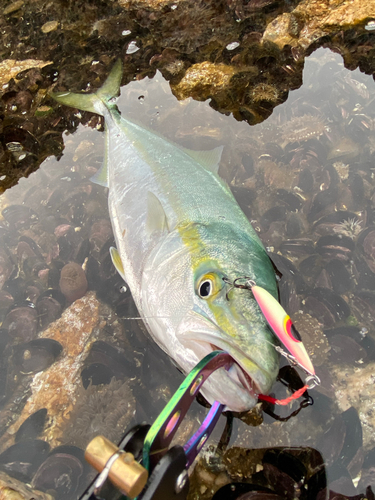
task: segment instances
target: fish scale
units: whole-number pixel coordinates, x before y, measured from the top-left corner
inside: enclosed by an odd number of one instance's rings
[[[129,287],[140,314],[153,338],[186,374],[203,358],[215,349],[226,350],[237,363],[228,371],[221,369],[214,373],[202,390],[203,395],[211,402],[217,400],[231,410],[242,411],[250,409],[257,402],[257,393],[268,394],[278,373],[278,355],[273,345],[278,342],[269,329],[250,290],[231,290],[227,296],[228,287],[223,278],[232,280],[240,276],[248,276],[276,298],[277,288],[273,266],[255,231],[235,200],[228,186],[217,174],[222,148],[204,152],[190,151],[173,144],[156,133],[121,116],[112,99],[118,94],[122,73],[121,63],[117,62],[103,86],[94,94],[55,93],[53,97],[60,103],[95,112],[105,116],[105,165],[92,181],[109,187],[109,211],[117,247],[111,251],[113,262]]]

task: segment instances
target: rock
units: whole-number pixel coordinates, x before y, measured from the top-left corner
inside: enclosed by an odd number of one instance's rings
[[[306,49],[319,38],[336,33],[341,29],[351,29],[357,25],[364,24],[366,20],[375,16],[375,1],[371,0],[364,2],[361,0],[354,0],[350,2],[341,0],[304,0],[290,13],[283,13],[269,23],[263,35],[263,42],[270,41],[276,44],[280,49],[287,45],[294,47],[298,46]]]
[[[305,57],[314,49],[323,45],[342,55],[346,67],[374,74],[375,49],[368,38],[375,17],[374,0],[302,0],[298,5],[298,0],[221,0],[217,1],[191,0],[118,0],[115,10],[107,3],[95,3],[87,10],[82,10],[80,2],[73,2],[68,9],[63,9],[59,2],[48,3],[48,10],[41,0],[31,2],[11,1],[5,9],[4,31],[0,43],[3,60],[0,64],[0,90],[6,94],[3,98],[5,123],[13,130],[27,130],[18,134],[17,141],[26,152],[31,133],[35,138],[33,151],[20,161],[20,155],[0,153],[0,192],[17,183],[19,178],[31,174],[48,155],[60,155],[63,148],[63,134],[67,129],[72,133],[79,123],[103,124],[101,119],[83,114],[76,116],[76,111],[49,101],[48,94],[52,91],[80,91],[84,89],[95,91],[103,82],[114,62],[122,54],[124,65],[124,85],[135,79],[153,78],[157,69],[165,77],[179,98],[210,99],[211,107],[225,114],[232,113],[235,119],[254,125],[266,119],[275,107],[285,101],[289,91],[300,87]],[[22,60],[32,47],[32,59]],[[55,64],[44,69],[53,60]],[[76,57],[72,63],[72,52]]]
[[[165,8],[170,6],[171,3],[170,0],[135,0],[137,1],[131,0],[117,0],[121,7],[125,8],[136,8],[140,9],[142,8],[146,8],[150,11],[157,10],[155,11],[160,11]],[[177,0],[174,2],[177,6],[179,3],[184,3]]]
[[[33,489],[29,486],[22,482],[16,479],[9,476],[5,472],[0,471],[0,500],[53,500],[53,497],[47,493],[43,493],[39,491]]]
[[[5,16],[15,12],[19,10],[24,4],[24,1],[22,0],[15,0],[17,1],[13,2],[4,9],[3,13]]]
[[[341,410],[345,411],[352,406],[357,410],[362,424],[363,434],[363,444],[365,449],[368,450],[375,446],[375,414],[374,410],[375,388],[374,382],[375,362],[371,362],[366,366],[355,366],[347,365],[334,367],[331,371],[334,382],[336,400]]]
[[[279,16],[271,22],[268,25],[263,35],[263,41],[270,41],[276,44],[281,48],[286,45],[297,46],[298,42],[296,37],[291,34],[292,15],[288,13],[284,13]]]
[[[7,83],[19,73],[25,70],[32,68],[42,68],[52,63],[52,61],[44,61],[40,60],[28,59],[22,61],[18,61],[13,59],[6,59],[0,63],[0,86],[3,86]]]
[[[46,407],[49,420],[49,424],[40,438],[50,443],[52,447],[58,445],[61,434],[60,428],[65,421],[67,415],[74,405],[76,398],[76,392],[81,384],[80,376],[83,362],[92,344],[96,340],[97,328],[100,322],[99,305],[94,293],[90,292],[84,297],[78,300],[65,310],[61,318],[52,324],[42,333],[41,337],[56,340],[63,346],[63,352],[59,359],[47,369],[35,375],[31,384],[31,395],[28,399],[17,421],[5,432],[0,441],[0,447],[2,451],[13,443],[15,434],[25,420],[36,411]]]
[[[41,28],[42,32],[45,34],[49,33],[56,30],[58,28],[59,24],[59,22],[57,21],[47,21]]]
[[[180,82],[176,85],[172,85],[172,90],[175,96],[180,100],[190,97],[199,100],[205,100],[215,94],[228,90],[230,80],[237,70],[234,67],[223,64],[216,64],[206,61],[204,62],[195,64],[188,69]]]
[[[62,431],[64,438],[64,442],[85,449],[89,442],[97,435],[105,435],[107,439],[115,443],[119,442],[123,436],[133,418],[136,405],[135,399],[133,395],[128,381],[124,382],[113,378],[108,385],[95,386],[90,384],[86,390],[82,387],[78,388],[76,404],[63,426]]]

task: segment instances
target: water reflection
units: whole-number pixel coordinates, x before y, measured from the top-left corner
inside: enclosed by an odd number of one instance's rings
[[[219,172],[231,186],[240,205],[250,219],[283,276],[280,285],[281,302],[291,315],[311,355],[323,384],[311,394],[315,402],[287,421],[277,420],[257,408],[249,415],[234,419],[232,437],[227,449],[208,446],[194,473],[190,498],[209,499],[223,485],[240,481],[266,487],[279,495],[287,482],[283,498],[311,498],[315,487],[301,488],[300,476],[312,478],[318,460],[313,448],[323,453],[330,489],[344,495],[362,494],[373,480],[374,454],[373,379],[375,354],[374,309],[375,300],[374,199],[375,104],[373,80],[357,71],[350,72],[344,68],[340,57],[321,48],[306,60],[303,86],[290,94],[287,102],[277,107],[267,121],[254,127],[214,111],[208,104],[187,99],[178,102],[159,73],[154,79],[133,82],[123,88],[119,104],[122,113],[190,149],[210,149],[224,144],[223,160]],[[93,435],[101,433],[118,442],[128,426],[141,421],[153,422],[183,377],[146,335],[130,295],[112,265],[109,252],[113,237],[108,215],[106,190],[91,183],[89,179],[101,164],[104,147],[101,132],[80,126],[76,134],[64,136],[65,148],[61,161],[49,157],[38,171],[1,196],[3,218],[0,229],[1,336],[0,389],[0,470],[45,491],[54,489],[58,499],[78,497],[93,476],[84,463],[81,451]],[[197,403],[182,430],[181,441],[187,437],[206,413]],[[302,451],[284,450],[292,467],[284,471],[276,457],[275,447],[309,447]],[[286,409],[270,409],[283,419],[299,405]],[[274,389],[278,396],[287,390],[279,380]],[[226,421],[223,417],[215,435],[218,441]]]

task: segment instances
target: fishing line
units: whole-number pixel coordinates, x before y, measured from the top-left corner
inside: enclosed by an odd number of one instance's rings
[[[173,316],[146,316],[142,317],[120,317],[121,320],[139,320],[150,319],[167,318],[173,318]]]
[[[241,276],[232,281],[226,277],[221,278],[230,287],[226,294],[226,299],[229,300],[229,294],[234,288],[242,289],[246,289],[252,292],[256,301],[269,325],[276,335],[282,342],[293,354],[286,352],[282,347],[265,340],[268,343],[279,353],[286,358],[289,364],[293,367],[298,367],[307,375],[304,386],[297,390],[288,397],[284,399],[278,399],[262,394],[258,395],[259,400],[279,405],[286,405],[299,398],[309,389],[311,389],[320,384],[320,380],[317,376],[311,363],[308,355],[304,347],[302,352],[303,356],[301,359],[301,346],[299,351],[295,349],[295,346],[290,346],[289,338],[303,346],[302,341],[298,332],[287,314],[277,301],[267,291],[263,290],[261,296],[259,292],[255,293],[255,290],[262,290],[251,277],[245,276]],[[273,309],[279,309],[278,317]],[[295,357],[299,355],[301,362]],[[275,327],[275,317],[278,322]],[[306,359],[310,362],[306,365]],[[289,326],[290,332],[286,327]],[[273,302],[276,303],[270,307]],[[264,301],[268,301],[267,305]]]

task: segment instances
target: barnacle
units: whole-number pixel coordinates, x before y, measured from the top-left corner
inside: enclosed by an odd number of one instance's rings
[[[169,72],[172,76],[174,76],[180,73],[184,68],[184,63],[182,60],[176,59],[165,66],[165,70]]]
[[[363,223],[359,220],[354,218],[350,218],[338,224],[337,224],[333,227],[333,231],[336,233],[344,235],[349,237],[353,239],[360,233],[362,229],[361,224]]]
[[[129,424],[133,416],[135,405],[135,400],[128,382],[124,382],[113,378],[109,384],[100,386],[93,385],[89,385],[86,390],[82,389],[78,395],[76,404],[70,414],[63,427],[63,439],[64,443],[75,445],[84,449],[92,438],[98,435],[103,435],[113,442],[118,442],[121,438]]]
[[[337,172],[339,176],[342,180],[344,180],[348,179],[349,175],[349,164],[346,164],[340,161],[336,161],[338,162],[333,163],[333,166]]]
[[[254,102],[267,101],[272,103],[276,103],[278,101],[279,95],[278,89],[274,86],[269,84],[263,83],[259,83],[253,87],[250,93],[251,98]]]
[[[286,123],[282,125],[282,138],[286,144],[296,142],[303,142],[315,137],[323,135],[326,129],[326,123],[319,117],[314,115],[304,114],[306,115],[294,117]]]

